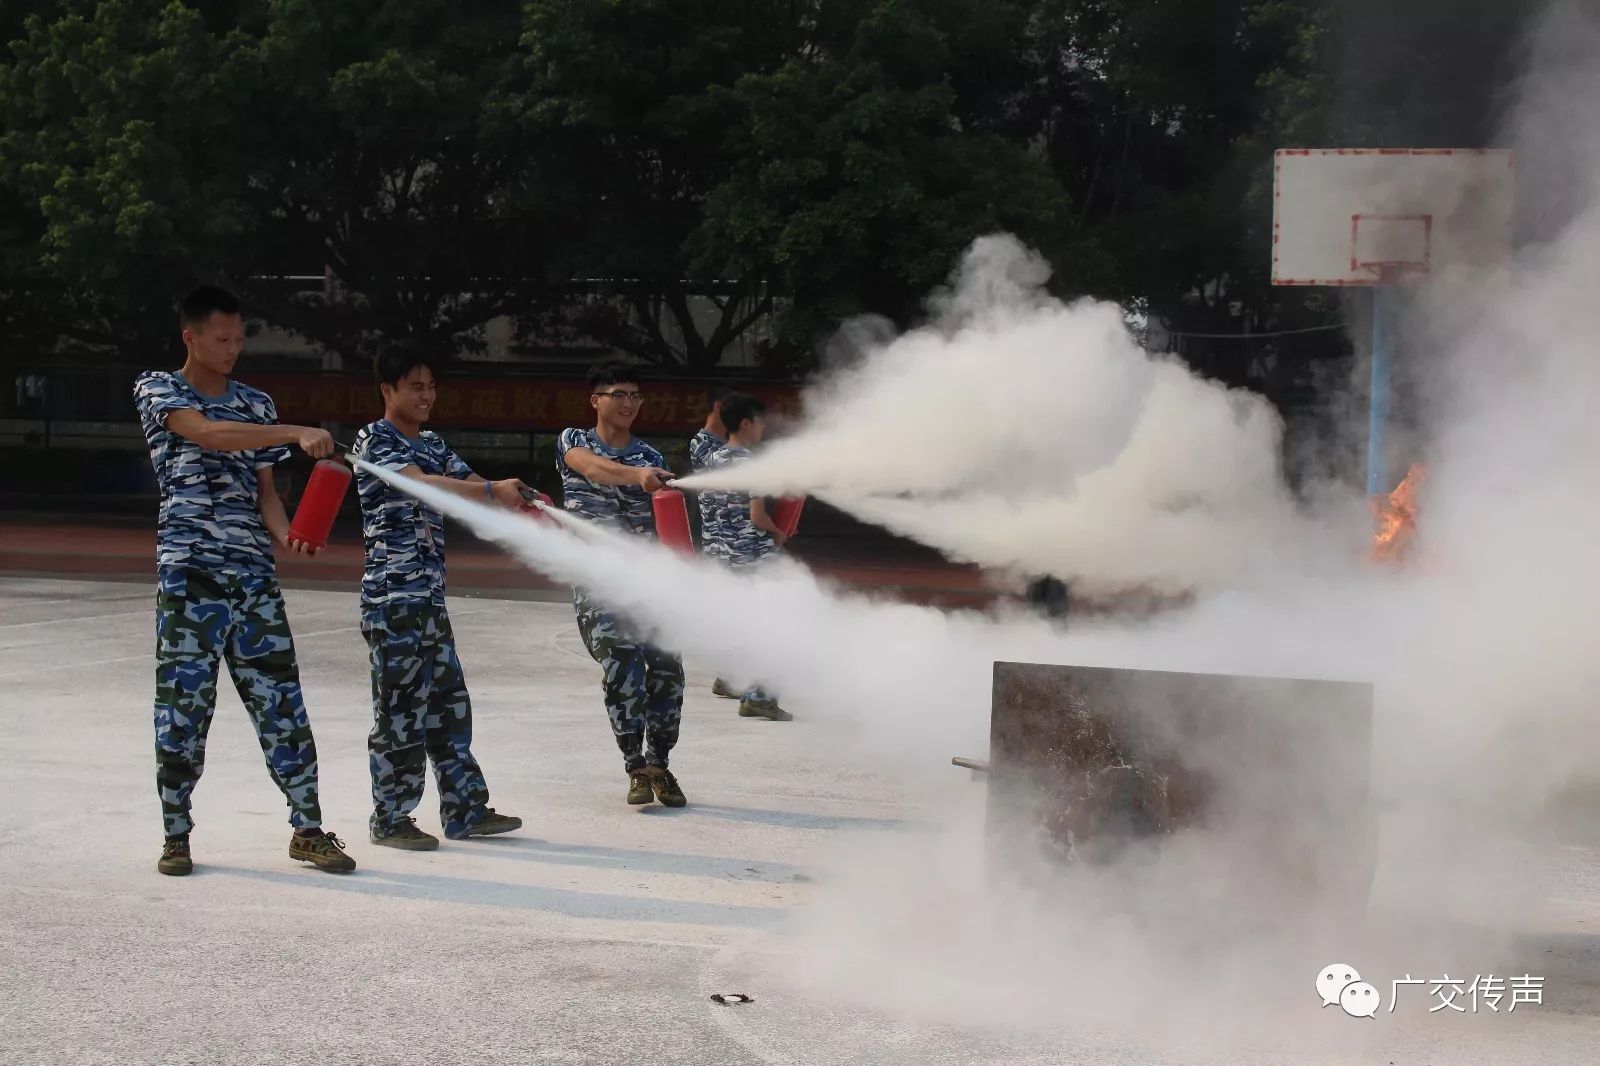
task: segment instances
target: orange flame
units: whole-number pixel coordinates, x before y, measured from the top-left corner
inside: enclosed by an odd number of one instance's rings
[[[1386,497],[1375,498],[1374,503],[1377,525],[1373,543],[1373,559],[1379,562],[1399,562],[1407,556],[1415,533],[1417,513],[1417,496],[1426,478],[1426,468],[1422,463],[1413,464],[1400,484]]]

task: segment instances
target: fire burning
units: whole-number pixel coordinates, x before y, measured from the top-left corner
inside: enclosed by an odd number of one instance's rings
[[[1399,485],[1386,497],[1377,498],[1374,502],[1377,524],[1373,545],[1373,559],[1379,562],[1399,562],[1408,558],[1416,527],[1417,496],[1426,478],[1426,468],[1422,463],[1412,465]]]

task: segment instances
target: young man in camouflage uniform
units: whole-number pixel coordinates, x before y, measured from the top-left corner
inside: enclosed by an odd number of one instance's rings
[[[722,408],[724,400],[730,391],[725,385],[715,384],[707,388],[706,396],[710,406],[704,425],[691,439],[689,445],[689,458],[692,470],[697,473],[705,468],[710,457],[726,443],[727,430],[722,419]]]
[[[758,566],[782,547],[786,536],[769,514],[763,497],[732,491],[702,491],[700,501],[705,518],[702,533],[702,553],[709,558],[736,569]],[[764,405],[754,397],[734,392],[724,399],[721,412],[728,434],[726,444],[710,456],[705,469],[714,470],[752,459],[751,449],[760,445],[765,432]],[[776,721],[791,721],[793,716],[780,707],[775,696],[754,684],[739,695],[741,717],[760,717]]]
[[[271,775],[291,808],[290,858],[345,873],[356,868],[337,837],[320,829],[316,750],[301,691],[293,641],[276,577],[273,544],[304,554],[308,547],[289,538],[289,522],[270,471],[288,457],[290,444],[317,458],[332,452],[332,437],[320,429],[278,424],[274,403],[266,394],[230,379],[245,336],[238,300],[225,290],[207,285],[184,298],[179,317],[187,357],[180,371],[148,371],[136,379],[134,397],[160,489],[155,722],[157,775],[166,839],[158,870],[171,876],[190,873],[191,795],[202,772],[207,733],[214,712],[218,663],[225,658],[236,689],[254,725]]]
[[[631,625],[579,588],[573,593],[579,631],[590,654],[602,667],[605,705],[628,778],[627,803],[638,805],[656,799],[668,806],[682,807],[687,799],[668,767],[668,757],[678,738],[684,682],[682,663],[677,657],[632,635]],[[651,494],[673,476],[659,452],[630,433],[643,398],[637,379],[616,368],[596,367],[587,376],[597,423],[593,428],[566,428],[558,440],[556,465],[562,481],[565,509],[618,532],[644,537],[655,537]]]
[[[440,840],[419,828],[411,816],[422,800],[428,762],[433,761],[443,833],[451,839],[500,834],[521,828],[521,820],[490,809],[485,778],[470,749],[472,730],[471,705],[445,604],[444,517],[370,472],[357,469],[366,564],[361,591],[362,630],[370,649],[374,724],[368,740],[374,810],[369,822],[371,843],[408,850],[436,850]],[[352,450],[361,460],[469,498],[520,506],[522,483],[515,479],[488,481],[478,475],[432,431],[422,430],[438,393],[429,360],[418,350],[395,346],[378,357],[376,368],[386,416],[359,431]]]
[[[725,384],[715,384],[708,387],[706,394],[710,406],[705,423],[690,440],[688,454],[692,471],[697,473],[707,468],[712,456],[726,445],[727,430],[722,415],[724,401],[731,391]],[[712,687],[713,695],[725,698],[739,698],[740,693],[720,676],[715,678]],[[697,501],[702,539],[711,517],[705,495],[701,494]]]

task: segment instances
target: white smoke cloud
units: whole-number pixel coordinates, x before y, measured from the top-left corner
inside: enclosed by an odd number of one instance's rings
[[[810,492],[852,513],[965,560],[1022,573],[1055,575],[1090,593],[1138,587],[1168,594],[1222,588],[1283,566],[1283,545],[1326,541],[1294,505],[1280,472],[1282,421],[1262,397],[1201,380],[1175,360],[1146,352],[1135,342],[1118,307],[1095,301],[1060,302],[1043,289],[1050,270],[1038,256],[1007,235],[976,240],[947,289],[931,298],[929,325],[867,348],[859,362],[810,390],[802,429],[737,468],[682,478],[684,488],[740,487],[768,494]]]

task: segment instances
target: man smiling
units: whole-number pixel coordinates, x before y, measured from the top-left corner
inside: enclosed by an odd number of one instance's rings
[[[668,766],[668,755],[678,740],[684,684],[681,659],[634,636],[631,624],[578,588],[573,593],[579,631],[591,656],[602,666],[605,707],[628,775],[627,803],[641,806],[656,798],[666,806],[683,807],[687,800]],[[559,436],[556,463],[563,482],[563,507],[617,532],[644,537],[656,536],[651,494],[673,476],[659,451],[631,434],[644,396],[636,377],[623,368],[601,366],[591,369],[588,379],[596,422],[593,428],[568,428]]]
[[[445,602],[444,525],[442,515],[365,470],[357,470],[366,563],[361,592],[362,630],[370,649],[374,724],[368,740],[374,809],[369,821],[371,843],[406,850],[433,850],[440,840],[418,827],[411,815],[422,799],[428,763],[432,762],[439,796],[441,828],[448,839],[501,834],[520,828],[521,820],[490,809],[484,775],[470,748],[472,733],[471,705]],[[517,478],[489,482],[475,473],[435,432],[424,429],[438,393],[430,359],[421,350],[401,345],[385,350],[375,364],[386,416],[360,430],[353,451],[362,460],[468,498],[519,506],[523,485]]]

